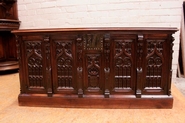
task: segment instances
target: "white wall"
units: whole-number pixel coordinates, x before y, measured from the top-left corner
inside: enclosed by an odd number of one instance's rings
[[[19,19],[21,23],[20,29],[46,28],[51,28],[88,27],[175,27],[180,28],[181,15],[182,3],[183,0],[18,0],[18,9]],[[179,32],[174,34],[175,40],[174,44],[173,65],[172,64],[173,72],[173,78],[176,78],[178,58],[179,42]]]

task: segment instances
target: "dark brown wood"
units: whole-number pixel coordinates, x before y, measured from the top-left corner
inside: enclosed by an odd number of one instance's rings
[[[20,68],[19,67],[17,59],[16,46],[16,42],[14,34],[11,33],[11,30],[18,29],[20,24],[19,24],[17,12],[17,1],[15,0],[0,0],[0,71],[11,70]]]
[[[53,107],[72,108],[95,108],[120,109],[124,108],[129,109],[168,109],[172,108],[173,104],[173,100],[172,96],[163,95],[159,97],[160,96],[144,96],[141,98],[137,98],[133,95],[129,96],[118,96],[107,98],[102,97],[104,96],[86,96],[83,98],[76,97],[78,96],[76,95],[65,96],[59,95],[54,95],[53,97],[49,97],[45,94],[46,95],[37,94],[39,95],[25,94],[20,94],[18,98],[19,104],[21,106],[40,106],[44,107],[48,106]]]
[[[178,31],[178,29],[176,28],[168,27],[170,28],[154,27],[90,27],[88,28],[57,28],[41,29],[22,29],[13,31],[13,33],[24,33],[22,32],[26,33],[39,32],[45,33],[44,32],[50,33],[51,32],[74,32],[74,31],[76,32],[81,31],[79,32],[86,31],[101,31],[99,30],[104,31],[122,31],[126,32],[133,31],[135,32],[140,31],[138,32],[149,31],[156,32],[160,31],[171,32]]]
[[[171,68],[173,39],[172,34],[176,32],[177,28],[91,28],[66,28],[62,29],[20,30],[11,31],[17,35],[17,45],[20,70],[20,79],[21,91],[19,97],[19,105],[38,106],[71,107],[96,108],[172,108],[173,104],[173,98],[171,95]]]
[[[17,61],[8,61],[4,62],[1,62],[0,67],[0,71],[13,70],[19,68],[19,65]],[[6,67],[5,68],[5,66],[6,66]]]

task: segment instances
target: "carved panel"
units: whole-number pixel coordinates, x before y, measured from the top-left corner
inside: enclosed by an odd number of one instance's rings
[[[43,81],[43,66],[42,62],[43,60],[41,52],[42,46],[42,45],[41,41],[27,41],[26,43],[25,41],[26,50],[26,54],[28,62],[28,70],[29,88],[44,88]]]
[[[58,85],[58,89],[69,89],[71,88],[72,90],[73,86],[72,84],[73,78],[73,74],[72,76],[73,68],[73,63],[72,46],[72,42],[68,41],[57,41],[55,42],[56,48],[56,53],[57,67],[57,71]]]
[[[86,89],[90,90],[94,90],[99,91],[101,87],[100,86],[101,82],[100,84],[101,80],[100,82],[101,73],[100,66],[101,68],[100,64],[101,66],[101,58],[100,54],[87,54],[86,57],[87,74],[88,80],[87,79],[88,83],[88,86],[87,84],[88,88]]]
[[[156,88],[161,87],[162,75],[163,58],[163,44],[164,40],[147,40],[147,63],[146,80],[145,87],[150,88]]]
[[[0,2],[0,6],[1,14],[0,12],[1,16],[0,18],[7,19],[11,19],[15,16],[12,15],[14,14],[13,10],[12,10],[15,5],[14,5],[16,1],[17,3],[17,0],[1,0]]]
[[[131,88],[131,80],[132,66],[131,47],[133,41],[131,40],[116,40],[115,43],[115,51],[114,58],[115,64],[114,62],[115,78],[114,76],[115,82],[114,80],[115,84],[115,89],[120,89]]]
[[[83,36],[84,46],[84,50],[103,50],[103,35],[101,34],[87,34]]]
[[[163,49],[163,44],[164,40],[147,40],[147,54],[149,55],[153,53],[154,53],[154,52],[160,55],[162,55]],[[158,51],[156,52],[154,51]]]

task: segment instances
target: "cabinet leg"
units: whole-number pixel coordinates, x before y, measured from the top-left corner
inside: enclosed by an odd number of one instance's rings
[[[78,91],[78,96],[79,98],[83,98],[83,91],[84,90],[80,89]]]
[[[48,97],[52,97],[52,89],[50,88],[49,87],[47,93]]]
[[[104,93],[104,97],[107,98],[109,98],[110,92],[107,88]]]
[[[136,92],[136,98],[141,98],[141,90],[138,89]]]

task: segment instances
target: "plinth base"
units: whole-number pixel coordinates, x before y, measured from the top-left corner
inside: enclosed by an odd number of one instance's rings
[[[79,98],[75,95],[59,95],[55,94],[51,97],[49,97],[45,94],[20,94],[18,98],[20,107],[21,106],[33,106],[52,107],[72,108],[106,108],[110,109],[115,108],[122,109],[149,109],[153,108],[154,109],[158,109],[162,108],[165,109],[169,109],[173,107],[173,98],[172,96],[162,95],[142,96],[142,98],[136,98],[136,97],[132,95],[124,96],[110,96],[110,98],[104,98],[104,96],[92,97],[92,95],[90,96],[84,96],[83,98]]]

